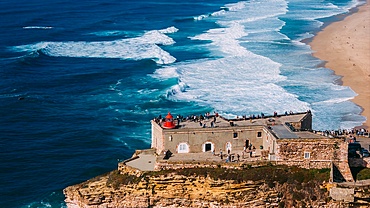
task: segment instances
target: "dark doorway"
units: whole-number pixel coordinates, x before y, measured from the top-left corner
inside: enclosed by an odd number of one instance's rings
[[[207,151],[211,151],[212,149],[212,144],[208,143],[206,143],[205,145],[205,149],[206,153]]]
[[[245,147],[246,149],[249,148],[249,140],[246,140],[245,143]]]

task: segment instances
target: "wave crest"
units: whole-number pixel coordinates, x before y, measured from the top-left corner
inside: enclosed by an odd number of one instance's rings
[[[53,27],[49,26],[24,26],[23,29],[45,29],[43,30],[49,29],[53,29]]]
[[[140,37],[131,38],[111,41],[97,41],[93,42],[79,41],[55,42],[41,42],[34,44],[18,46],[13,47],[12,50],[19,52],[41,51],[48,56],[61,57],[97,58],[107,58],[130,59],[134,60],[151,59],[160,64],[169,64],[174,62],[177,60],[166,51],[159,47],[159,45],[171,45],[175,43],[173,39],[164,34],[167,33],[176,32],[176,27],[170,27],[164,30],[157,30],[149,31]]]

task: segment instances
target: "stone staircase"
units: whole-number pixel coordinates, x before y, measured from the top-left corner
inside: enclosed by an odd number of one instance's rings
[[[340,174],[346,182],[353,182],[354,180],[350,167],[348,163],[348,161],[342,161],[338,162],[334,162],[333,165],[333,166],[337,166],[336,167],[340,173]],[[333,179],[334,181],[336,180],[334,179]],[[334,176],[335,178],[335,175]]]
[[[336,157],[332,164],[332,181],[337,182],[353,182],[354,180],[348,161],[348,144],[344,142],[340,146],[338,150],[337,149]]]

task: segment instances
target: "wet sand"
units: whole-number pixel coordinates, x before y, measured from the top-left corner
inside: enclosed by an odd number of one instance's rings
[[[357,12],[351,14],[340,21],[336,22],[330,24],[317,34],[309,44],[314,52],[314,56],[322,60],[326,61],[325,67],[333,70],[337,75],[342,76],[342,86],[348,86],[358,94],[351,100],[355,103],[360,106],[363,110],[361,114],[367,118],[366,122],[361,127],[370,128],[370,11],[369,0],[367,0],[366,4],[359,7]]]

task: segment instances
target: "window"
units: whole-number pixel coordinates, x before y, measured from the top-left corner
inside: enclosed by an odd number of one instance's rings
[[[229,142],[227,142],[226,145],[226,150],[229,155],[232,149],[232,144]]]
[[[236,132],[233,133],[233,138],[237,138],[238,137],[238,133]]]
[[[308,152],[304,152],[304,157],[305,159],[309,159],[310,157],[310,153]]]
[[[179,150],[182,151],[186,150],[187,148],[186,149],[186,144],[180,144],[179,146]]]
[[[257,132],[257,137],[262,137],[262,132]]]
[[[202,145],[203,146],[202,150],[203,148],[203,152],[208,152],[209,151],[213,152],[214,150],[214,144],[210,142],[207,142]]]
[[[188,144],[184,143],[180,143],[178,146],[178,153],[188,153],[189,152],[189,148]]]

